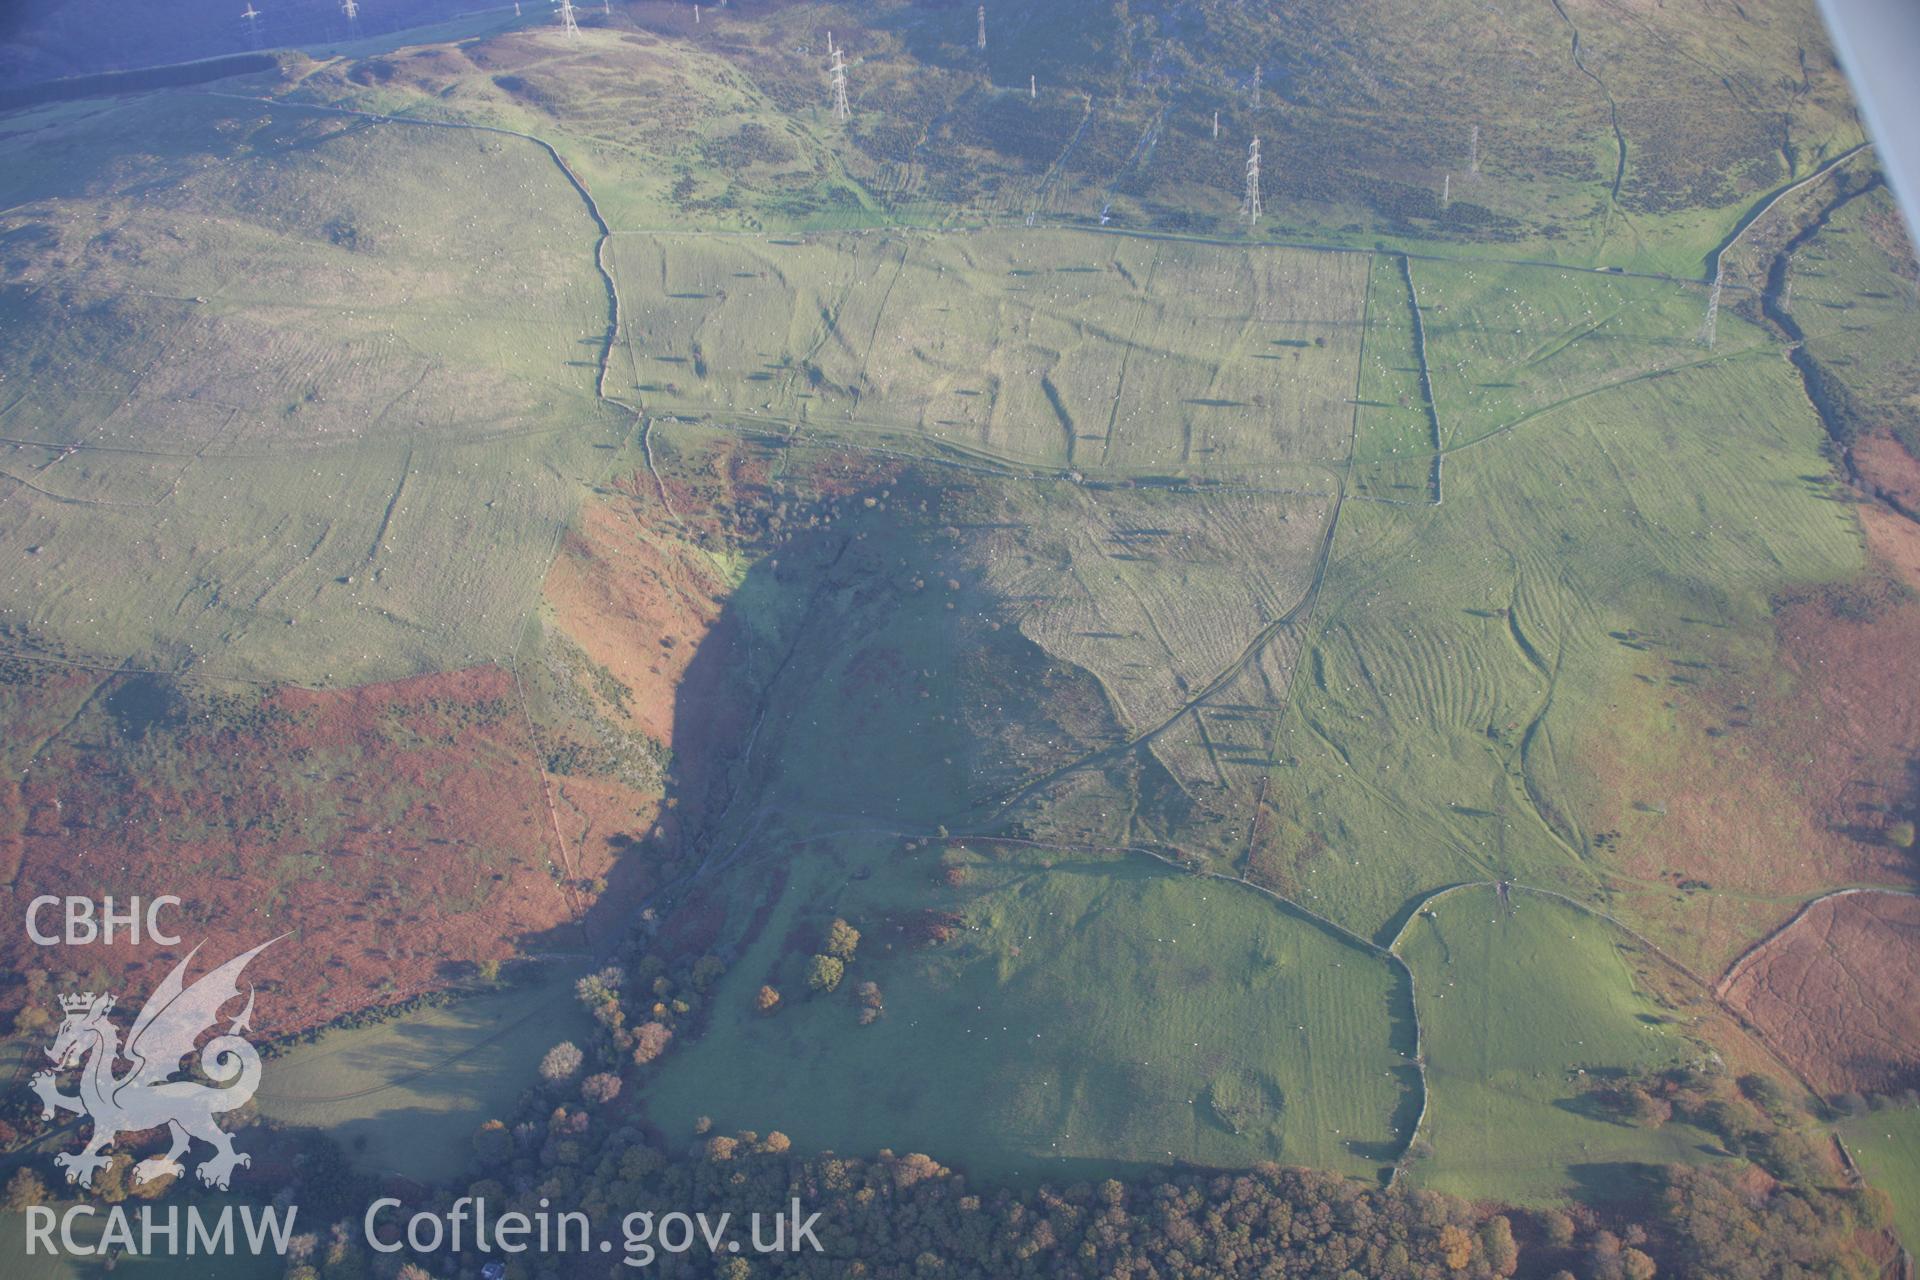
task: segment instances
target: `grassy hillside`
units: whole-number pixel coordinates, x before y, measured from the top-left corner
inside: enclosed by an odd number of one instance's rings
[[[678,1020],[657,1062],[543,987],[330,1038],[279,1063],[267,1111],[336,1133],[370,1169],[449,1179],[473,1121],[510,1113],[539,1053],[565,1034],[628,1076],[620,1106],[677,1152],[705,1115],[724,1130],[785,1131],[802,1151],[919,1148],[990,1181],[1283,1161],[1514,1202],[1632,1197],[1644,1165],[1719,1158],[1702,1132],[1616,1124],[1587,1087],[1720,1050],[1724,1027],[1680,1021],[1649,985],[1650,947],[1691,995],[1814,892],[1910,874],[1886,844],[1920,729],[1861,703],[1905,704],[1901,596],[1833,476],[1837,423],[1806,362],[1836,372],[1878,431],[1911,409],[1905,253],[1882,191],[1834,204],[1773,281],[1807,345],[1755,308],[1744,258],[1706,346],[1704,264],[1759,203],[1862,141],[1812,9],[1768,0],[1742,11],[1298,5],[1064,3],[995,8],[984,53],[968,6],[808,4],[623,4],[571,42],[546,21],[372,40],[227,89],[57,103],[7,115],[0,131],[0,564],[2,859],[16,881],[82,874],[97,832],[188,846],[234,919],[291,911],[310,937],[349,911],[358,981],[322,971],[311,990],[389,997],[394,972],[440,981],[497,945],[652,965],[670,989],[612,997],[624,1016]],[[401,957],[370,936],[416,894],[448,910],[445,938]],[[838,988],[810,992],[807,971],[837,916],[864,935]],[[850,59],[854,119],[834,120],[822,75],[827,30]],[[1264,139],[1266,221],[1238,220],[1242,156]]]
[[[787,423],[850,440],[869,432],[921,436],[936,445],[1001,461],[1105,475],[1212,475],[1250,483],[1272,480],[1282,464],[1345,458],[1365,262],[1358,256],[1218,248],[1039,231],[995,231],[964,235],[901,234],[810,239],[802,243],[714,237],[619,236],[612,257],[630,320],[625,334],[634,390],[650,409]]]
[[[859,838],[833,840],[788,865],[785,890],[715,998],[714,1024],[698,1044],[674,1058],[646,1092],[648,1115],[672,1135],[706,1114],[724,1130],[778,1128],[809,1148],[936,1150],[982,1175],[1080,1176],[1097,1170],[1187,1160],[1218,1166],[1277,1159],[1366,1174],[1389,1160],[1409,1119],[1404,993],[1381,961],[1243,890],[1184,877],[1142,861],[1089,860],[1005,847],[942,850],[938,843],[904,854]],[[841,992],[809,997],[799,972],[805,952],[835,914],[861,927],[864,937]],[[913,929],[917,914],[931,911],[951,918],[952,938],[935,944]],[[877,982],[885,1015],[862,1027],[854,986]],[[755,1012],[753,994],[764,980],[787,995],[773,1015]]]
[[[1776,280],[1781,307],[1806,337],[1808,352],[1826,374],[1824,383],[1832,387],[1833,411],[1851,433],[1895,433],[1910,455],[1920,451],[1920,403],[1915,403],[1920,376],[1920,306],[1916,306],[1914,253],[1890,193],[1883,184],[1864,190],[1857,179],[1843,189],[1822,189],[1830,201],[1828,218],[1793,253]]]
[[[1276,810],[1273,842],[1256,853],[1256,873],[1366,933],[1383,928],[1423,886],[1504,875],[1589,895],[1615,856],[1585,799],[1597,776],[1575,748],[1596,738],[1625,755],[1640,716],[1657,710],[1659,689],[1634,677],[1644,635],[1676,644],[1675,661],[1757,660],[1770,644],[1770,595],[1792,583],[1843,579],[1862,564],[1857,526],[1821,491],[1820,430],[1778,359],[1759,350],[1575,400],[1478,445],[1448,452],[1440,507],[1347,503],[1327,580],[1320,634],[1305,656],[1268,803]],[[1322,858],[1328,846],[1352,850],[1347,857]],[[1660,796],[1626,797],[1656,807]]]
[[[1518,892],[1503,903],[1492,887],[1463,889],[1435,900],[1410,921],[1397,949],[1414,972],[1431,1100],[1423,1135],[1433,1154],[1413,1165],[1420,1183],[1458,1195],[1520,1203],[1552,1202],[1572,1195],[1628,1200],[1636,1166],[1699,1161],[1709,1136],[1680,1123],[1649,1129],[1630,1127],[1600,1110],[1586,1092],[1608,1078],[1669,1066],[1693,1055],[1682,1024],[1636,987],[1626,938],[1591,916],[1539,895]]]
[[[1909,1251],[1920,1245],[1920,1113],[1910,1108],[1885,1110],[1855,1117],[1836,1127],[1848,1150],[1872,1186],[1886,1194],[1893,1204],[1895,1230]]]
[[[592,397],[607,300],[591,264],[592,222],[554,163],[533,144],[466,133],[374,128],[362,122],[176,94],[148,103],[56,112],[4,141],[13,254],[0,296],[9,384],[0,457],[0,548],[22,568],[0,591],[0,616],[69,655],[337,686],[503,657],[575,498],[556,470],[615,421]],[[468,208],[442,200],[440,192],[485,183],[496,197]]]
[[[595,15],[582,14],[589,27],[570,43],[549,23],[524,22],[507,32],[476,40],[395,42],[316,61],[292,76],[278,91],[292,99],[424,119],[476,123],[535,135],[553,143],[591,188],[610,225],[622,231],[660,230],[684,225],[751,230],[874,225],[885,220],[859,185],[845,176],[819,113],[793,113],[792,104],[698,42],[632,28],[596,29]]]
[[[1460,448],[1573,400],[1667,371],[1766,347],[1764,336],[1754,328],[1731,322],[1718,330],[1711,350],[1699,340],[1708,294],[1699,286],[1610,275],[1487,264],[1419,263],[1409,265],[1419,300],[1436,405],[1445,448]]]
[[[616,225],[633,230],[698,225],[769,230],[1015,218],[1234,235],[1248,139],[1267,139],[1266,235],[1353,244],[1491,245],[1572,264],[1638,266],[1693,275],[1754,203],[1862,141],[1841,77],[1813,11],[1781,1],[1730,16],[1673,7],[1625,16],[1546,7],[1493,14],[1461,4],[1301,5],[1282,13],[1205,0],[1161,12],[1091,1],[998,8],[984,51],[978,50],[973,8],[809,3],[733,7],[694,24],[690,6],[648,2],[585,17],[584,39],[569,46],[546,23],[462,46],[324,63],[291,91],[349,105],[510,125],[551,137],[602,192]],[[852,121],[834,121],[826,73],[829,30],[849,55]]]

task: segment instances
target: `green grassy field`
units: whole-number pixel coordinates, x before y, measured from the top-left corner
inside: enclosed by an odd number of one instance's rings
[[[1414,972],[1431,1097],[1423,1135],[1433,1152],[1413,1166],[1420,1184],[1466,1197],[1513,1203],[1546,1203],[1577,1195],[1596,1199],[1625,1198],[1633,1174],[1625,1166],[1701,1160],[1711,1136],[1678,1123],[1651,1130],[1634,1128],[1593,1113],[1580,1091],[1614,1074],[1671,1065],[1697,1052],[1682,1030],[1637,989],[1621,935],[1592,917],[1538,895],[1515,893],[1509,910],[1489,886],[1448,893],[1411,921],[1397,949]]]
[[[537,982],[425,1009],[371,1027],[334,1031],[269,1063],[256,1101],[262,1116],[285,1124],[317,1127],[336,1137],[356,1165],[369,1172],[430,1182],[456,1178],[469,1164],[471,1134],[482,1122],[508,1114],[546,1051],[564,1039],[587,1043],[593,1023],[571,996],[575,971],[557,969]]]
[[[1445,447],[1457,448],[1523,422],[1552,407],[1665,370],[1767,345],[1759,331],[1723,313],[1711,351],[1696,341],[1705,312],[1707,291],[1697,286],[1594,273],[1492,265],[1418,262],[1410,265],[1423,313],[1435,400]]]
[[[1887,1194],[1893,1205],[1895,1230],[1908,1250],[1920,1250],[1920,1112],[1909,1108],[1873,1112],[1843,1121],[1835,1128],[1871,1186]]]
[[[618,236],[612,254],[626,312],[632,393],[654,411],[764,419],[851,439],[872,431],[913,434],[952,449],[1018,463],[1102,475],[1229,475],[1248,483],[1272,478],[1284,464],[1345,458],[1366,262],[1357,256],[1211,247],[1045,231],[1002,230],[960,235],[905,233],[815,238],[800,243],[736,237]]]
[[[1359,465],[1429,457],[1436,449],[1426,390],[1422,383],[1419,352],[1411,317],[1412,301],[1405,274],[1411,268],[1390,255],[1374,255],[1370,260],[1365,332],[1357,391],[1356,435],[1352,461]]]
[[[961,888],[929,892],[938,848],[891,856],[869,842],[843,839],[790,864],[784,894],[714,997],[713,1029],[665,1063],[645,1090],[647,1114],[670,1134],[689,1132],[695,1115],[710,1115],[720,1129],[781,1129],[805,1148],[927,1150],[983,1176],[1080,1176],[1103,1169],[1184,1160],[1228,1166],[1269,1158],[1370,1174],[1392,1158],[1408,1085],[1400,1044],[1411,1032],[1393,973],[1379,960],[1240,888],[1186,877],[1142,861],[1098,861],[1024,850],[952,855],[966,870]],[[865,939],[840,993],[807,998],[789,936],[820,930],[835,913],[863,928]],[[952,941],[914,947],[888,927],[929,903],[961,919]],[[859,1026],[851,987],[874,980],[884,993],[885,1017]],[[763,980],[777,983],[787,1001],[772,1017],[753,1012],[753,994]]]

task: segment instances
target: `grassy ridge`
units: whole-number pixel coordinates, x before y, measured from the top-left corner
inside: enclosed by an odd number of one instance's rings
[[[0,546],[25,569],[0,589],[0,616],[71,653],[164,668],[199,662],[223,674],[343,684],[468,664],[507,653],[574,500],[572,476],[591,470],[586,445],[616,422],[591,396],[605,297],[591,267],[591,223],[554,164],[533,145],[478,135],[395,129],[176,95],[150,103],[71,115],[6,141],[3,190],[31,253],[11,266],[0,296],[8,321],[0,357],[21,388],[8,402],[0,461]],[[494,198],[465,208],[438,195],[485,185]],[[99,162],[76,168],[67,157],[76,147]]]
[[[553,142],[593,190],[611,226],[624,231],[684,226],[690,217],[704,226],[733,230],[782,230],[873,225],[883,220],[858,184],[846,179],[823,131],[822,113],[802,112],[696,42],[664,38],[647,32],[599,30],[589,24],[577,41],[567,41],[550,25],[538,24],[479,41],[432,44],[422,54],[404,46],[370,50],[315,66],[289,90],[299,100],[428,119],[474,122],[532,134]]]
[[[551,137],[592,182],[622,230],[694,226],[781,231],[1028,218],[1234,236],[1248,138],[1285,139],[1267,175],[1267,234],[1350,245],[1497,246],[1528,258],[1700,274],[1704,259],[1755,203],[1861,139],[1846,90],[1816,17],[1802,6],[1771,2],[1736,18],[1667,9],[1613,22],[1543,7],[1493,14],[1462,4],[1295,5],[1283,19],[1221,0],[1184,5],[1176,30],[1126,18],[1107,4],[1016,6],[999,15],[985,52],[975,49],[972,9],[813,3],[720,13],[696,27],[689,12],[663,5],[634,14],[643,30],[599,30],[595,14],[576,43],[543,23],[491,39],[320,65],[292,91],[320,100],[506,125]],[[852,121],[831,116],[824,34],[832,30],[851,59]]]

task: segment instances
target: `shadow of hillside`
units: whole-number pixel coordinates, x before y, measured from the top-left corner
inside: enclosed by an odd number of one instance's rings
[[[792,508],[781,524],[726,543],[748,566],[688,664],[673,709],[674,764],[662,820],[648,831],[618,834],[620,878],[639,877],[644,858],[672,859],[677,873],[644,903],[659,913],[658,931],[610,892],[589,919],[597,947],[644,935],[650,953],[737,961],[761,938],[777,903],[818,915],[846,885],[887,870],[839,847],[879,834],[887,844],[973,830],[966,819],[993,812],[987,802],[1032,778],[1127,745],[1128,735],[1086,673],[1050,655],[1021,633],[1015,614],[1036,599],[1009,600],[988,584],[983,546],[1004,557],[1023,509],[995,489],[1009,484],[906,463],[882,467],[793,452],[780,465],[792,483],[779,493],[728,491],[726,504]],[[1410,987],[1391,965],[1394,983],[1381,1010],[1383,1035],[1402,1058],[1387,1133],[1409,1133],[1421,1107]],[[1309,927],[1375,964],[1384,962],[1310,914],[1268,899],[1288,928]],[[1125,771],[1098,771],[1090,785],[1178,789],[1169,776],[1155,779],[1150,759]],[[723,516],[689,502],[669,476],[683,536],[696,540]],[[1384,1167],[1401,1155],[1401,1142],[1348,1142],[1354,1155]],[[934,913],[950,897],[929,883],[919,907]],[[1156,876],[1181,874],[1143,859],[1125,864]],[[1046,822],[1044,809],[1021,811],[1019,820]],[[1023,830],[1038,847],[1070,848]],[[807,946],[804,938],[784,942],[781,957]],[[660,637],[635,633],[635,645],[656,645]],[[1067,794],[1057,804],[1102,803]],[[809,860],[822,875],[802,875]]]

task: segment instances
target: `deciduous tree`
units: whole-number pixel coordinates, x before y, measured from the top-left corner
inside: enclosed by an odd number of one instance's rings
[[[814,955],[808,963],[806,978],[809,986],[816,990],[829,993],[836,989],[845,974],[845,964],[839,957],[828,955]]]

